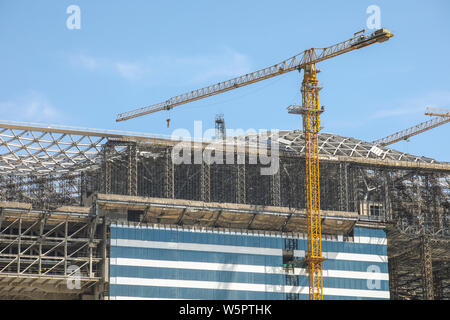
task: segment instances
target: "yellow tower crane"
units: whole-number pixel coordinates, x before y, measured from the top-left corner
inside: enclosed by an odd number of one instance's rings
[[[320,205],[319,166],[319,156],[318,137],[320,129],[320,113],[324,111],[319,104],[319,88],[317,76],[318,71],[316,67],[317,63],[357,49],[363,48],[372,44],[384,42],[394,36],[389,30],[380,29],[368,35],[365,34],[365,30],[356,33],[350,39],[325,48],[314,48],[303,51],[297,55],[272,66],[244,75],[206,87],[175,96],[163,102],[119,114],[116,121],[122,121],[165,110],[170,110],[176,106],[205,98],[280,75],[296,70],[304,70],[304,76],[301,89],[302,95],[302,106],[288,106],[289,113],[303,115],[303,129],[305,140],[306,188],[307,234],[307,252],[305,260],[308,267],[309,281],[309,300],[323,300],[322,264],[321,229]]]

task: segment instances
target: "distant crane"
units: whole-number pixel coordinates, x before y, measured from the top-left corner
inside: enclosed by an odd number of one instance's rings
[[[303,118],[303,130],[305,142],[306,190],[307,240],[308,245],[305,262],[308,267],[309,279],[309,300],[323,300],[322,260],[321,231],[319,174],[319,157],[318,136],[320,128],[320,115],[323,111],[319,104],[319,85],[317,77],[318,70],[315,65],[322,61],[377,43],[385,42],[394,36],[389,30],[379,29],[369,35],[364,34],[365,30],[355,33],[353,37],[343,42],[324,48],[312,48],[304,51],[293,57],[272,66],[241,76],[173,97],[163,102],[123,113],[118,115],[116,121],[122,121],[160,111],[169,110],[179,105],[205,98],[293,71],[305,71],[301,88],[302,98],[302,106],[288,106],[288,112],[294,114],[301,114]]]
[[[442,109],[441,107],[440,109],[428,107],[427,108],[425,115],[434,116],[446,117],[450,117],[450,110],[446,109]]]
[[[450,112],[441,109],[439,113],[432,112],[429,108],[425,114],[425,115],[429,115],[434,117],[432,119],[421,123],[407,129],[405,129],[385,137],[374,141],[372,143],[379,146],[384,147],[395,143],[399,141],[406,140],[413,136],[437,127],[450,122]]]
[[[215,139],[224,140],[226,139],[226,130],[224,116],[223,114],[217,114],[215,120]]]

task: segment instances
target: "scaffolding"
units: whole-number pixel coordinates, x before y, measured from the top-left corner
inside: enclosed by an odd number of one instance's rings
[[[136,215],[148,217],[152,223],[168,223],[176,225],[201,225],[207,217],[209,228],[235,226],[249,230],[270,230],[280,232],[291,232],[303,222],[297,211],[305,210],[305,195],[304,138],[301,131],[282,131],[276,136],[268,133],[268,140],[279,143],[279,168],[273,175],[261,175],[261,169],[268,166],[252,162],[252,157],[262,151],[248,146],[242,152],[234,151],[223,154],[223,163],[195,162],[196,153],[202,156],[211,143],[190,143],[193,151],[185,163],[175,164],[172,157],[174,148],[181,142],[161,138],[66,130],[61,135],[73,141],[72,148],[76,148],[77,135],[93,143],[79,149],[78,156],[72,153],[69,160],[60,158],[61,152],[49,146],[42,150],[28,151],[29,156],[25,158],[26,144],[14,149],[10,146],[0,160],[0,201],[6,203],[0,214],[0,254],[4,254],[0,268],[0,288],[9,288],[18,281],[5,276],[25,277],[28,271],[38,278],[43,271],[36,267],[51,246],[38,241],[42,237],[48,240],[46,233],[54,227],[58,234],[52,243],[58,253],[50,266],[53,277],[67,276],[65,267],[75,261],[82,262],[83,274],[87,275],[86,285],[98,292],[108,290],[98,285],[104,280],[107,255],[107,227],[112,220],[104,219],[96,208],[99,194],[143,198],[181,200],[202,203],[203,208],[209,203],[233,205],[260,208],[239,220],[223,208],[198,214],[186,207],[167,221],[163,211],[155,212],[150,205],[133,206],[127,203],[130,218]],[[392,299],[450,299],[449,249],[450,231],[450,164],[407,154],[359,140],[321,132],[319,139],[321,209],[325,212],[355,213],[357,223],[386,228],[388,240],[390,290]],[[54,135],[54,141],[59,141],[52,130],[46,128],[5,126],[0,136],[7,147],[9,141],[18,141],[29,132],[34,132],[34,137]],[[49,215],[57,218],[51,226],[45,212],[56,212],[65,206],[75,213],[75,208],[90,209],[83,216],[84,221],[74,225],[63,215]],[[24,216],[6,206],[17,202],[30,204],[30,208],[20,210],[34,213],[33,218],[25,223]],[[263,223],[258,213],[268,206],[285,213]],[[324,224],[324,236],[338,231]],[[71,234],[78,231],[77,246],[71,244]],[[218,144],[222,146],[230,141],[228,137]],[[250,136],[240,140],[248,143]],[[266,146],[265,153],[270,154],[270,148]],[[22,152],[22,156],[16,157],[15,152]]]
[[[104,292],[100,289],[105,277],[106,265],[106,243],[105,238],[99,236],[105,233],[103,219],[96,215],[89,214],[90,208],[68,206],[51,209],[34,209],[31,204],[15,202],[0,202],[0,298],[5,299],[67,299],[92,297],[97,299],[103,297]]]

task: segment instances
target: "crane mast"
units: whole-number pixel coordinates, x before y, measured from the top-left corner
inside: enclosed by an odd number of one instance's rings
[[[384,42],[393,37],[389,30],[380,29],[369,35],[364,35],[364,30],[354,34],[352,38],[343,42],[324,48],[315,48],[309,49],[293,57],[272,66],[238,77],[206,87],[173,97],[163,102],[123,113],[118,115],[116,121],[122,121],[165,110],[169,110],[179,105],[198,100],[287,73],[295,70],[304,71],[304,76],[301,89],[302,95],[302,106],[288,106],[289,113],[301,114],[305,143],[306,189],[307,241],[307,251],[305,259],[309,276],[309,300],[323,300],[323,294],[322,257],[321,234],[320,199],[319,164],[319,147],[318,142],[320,127],[320,115],[323,110],[319,104],[319,93],[320,89],[317,77],[319,71],[316,67],[317,63],[357,49],[363,48],[372,44]]]
[[[304,79],[302,83],[302,96],[303,130],[305,142],[306,188],[307,233],[307,254],[305,260],[308,267],[309,279],[309,300],[323,300],[323,294],[322,264],[321,229],[320,206],[319,156],[318,141],[320,128],[320,124],[319,85],[318,80],[316,75],[317,71],[315,63],[309,65],[304,71]]]

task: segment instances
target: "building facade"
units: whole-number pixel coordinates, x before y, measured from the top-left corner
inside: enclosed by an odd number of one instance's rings
[[[266,135],[269,147],[279,143],[278,170],[271,175],[260,174],[267,165],[251,163],[252,157],[267,153],[258,146],[257,151],[252,145],[224,156],[233,163],[196,163],[194,153],[191,163],[174,163],[172,155],[180,141],[146,136],[0,123],[0,283],[1,299],[273,299],[308,299],[308,279],[304,263],[306,230],[304,137],[300,131],[283,131],[276,135]],[[323,281],[324,299],[448,299],[450,295],[450,164],[403,153],[356,139],[321,132],[319,136],[321,216],[322,220]],[[210,145],[199,143],[194,151],[204,154],[210,152]]]
[[[302,261],[305,255],[306,241],[304,237],[287,237],[281,233],[253,233],[224,230],[220,231],[209,229],[153,226],[111,225],[110,270],[110,299],[146,299],[257,300],[264,299],[277,300],[284,299],[293,300],[308,299],[308,276]],[[322,243],[325,260],[323,264],[323,275],[324,299],[389,299],[389,281],[386,236],[384,230],[359,227],[354,227],[353,236],[336,236],[324,237]]]

